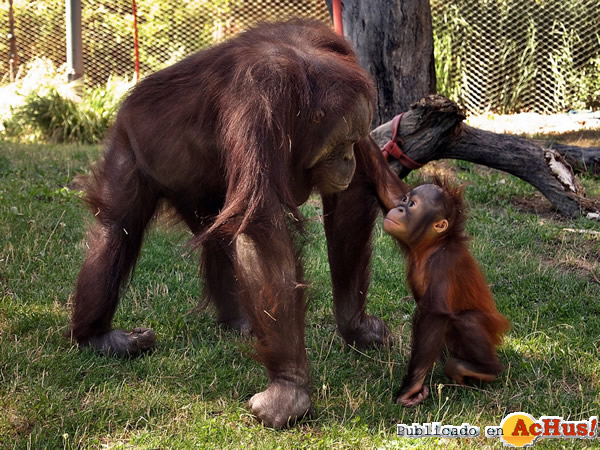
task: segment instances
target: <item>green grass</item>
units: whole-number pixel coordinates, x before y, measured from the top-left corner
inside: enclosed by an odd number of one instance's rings
[[[369,312],[383,317],[394,331],[395,345],[390,349],[369,350],[361,353],[345,347],[336,333],[331,311],[331,293],[319,202],[312,201],[302,209],[311,220],[304,248],[306,275],[310,281],[306,347],[312,364],[314,418],[284,432],[268,429],[255,422],[246,406],[249,398],[267,385],[264,370],[249,357],[251,341],[215,326],[211,311],[189,313],[201,295],[196,256],[188,256],[185,231],[158,225],[149,235],[133,280],[126,292],[114,321],[120,327],[151,326],[160,338],[157,351],[136,360],[111,359],[78,349],[62,337],[68,321],[69,300],[84,252],[84,226],[94,218],[84,208],[76,190],[70,190],[75,175],[85,172],[98,155],[97,147],[0,144],[0,448],[124,447],[147,448],[241,447],[258,448],[436,446],[500,447],[499,441],[481,437],[474,440],[401,440],[395,436],[395,425],[437,421],[458,426],[465,422],[482,427],[499,424],[504,415],[518,410],[538,416],[559,415],[569,420],[585,419],[600,412],[600,266],[600,240],[597,235],[566,232],[563,227],[600,231],[600,224],[585,219],[567,220],[554,215],[536,196],[533,188],[505,174],[457,161],[446,165],[458,180],[471,182],[465,193],[471,208],[468,226],[473,254],[480,261],[500,309],[511,321],[513,326],[499,352],[506,369],[497,381],[473,389],[451,385],[438,365],[427,378],[432,396],[413,410],[392,404],[392,392],[398,388],[407,366],[413,304],[405,284],[403,261],[391,239],[377,227]],[[547,440],[537,446],[571,448],[594,445],[591,441]],[[600,196],[600,183],[597,179],[583,178],[590,195]],[[540,215],[523,205],[540,203]]]

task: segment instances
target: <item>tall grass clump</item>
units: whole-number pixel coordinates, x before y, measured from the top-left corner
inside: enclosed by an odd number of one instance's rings
[[[101,141],[113,119],[118,105],[118,101],[110,87],[99,87],[86,92],[80,101],[62,95],[60,91],[53,86],[41,92],[33,92],[26,97],[25,103],[14,110],[11,118],[4,122],[5,133],[9,137],[33,136],[35,138],[54,143],[75,143],[92,144]]]
[[[8,94],[0,112],[2,119],[2,133],[6,139],[21,141],[43,141],[53,143],[72,143],[93,144],[101,141],[114,118],[123,94],[131,85],[128,81],[110,79],[106,85],[93,88],[84,88],[78,83],[66,83],[66,77],[62,70],[55,70],[49,64],[36,64],[23,79],[1,89]]]

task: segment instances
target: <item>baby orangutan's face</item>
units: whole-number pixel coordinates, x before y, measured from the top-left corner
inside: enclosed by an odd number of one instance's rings
[[[422,241],[445,231],[448,226],[448,220],[441,215],[443,207],[443,192],[438,186],[431,184],[425,184],[417,187],[404,196],[398,206],[388,212],[383,223],[383,229],[388,233],[408,246],[415,245]]]

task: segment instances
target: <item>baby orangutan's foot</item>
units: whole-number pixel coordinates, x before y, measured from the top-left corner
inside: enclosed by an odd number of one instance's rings
[[[488,382],[495,380],[496,374],[485,373],[477,370],[473,365],[465,361],[453,357],[448,359],[445,365],[445,372],[448,377],[460,385],[466,384],[464,378],[467,377],[473,378],[481,381]]]

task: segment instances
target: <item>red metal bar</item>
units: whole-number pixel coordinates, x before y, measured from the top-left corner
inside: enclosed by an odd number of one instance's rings
[[[332,0],[332,4],[333,18],[334,28],[335,32],[343,36],[342,11],[342,0]]]
[[[139,79],[139,52],[138,39],[137,18],[137,14],[136,1],[132,0],[132,5],[134,25],[134,39],[135,61],[135,81],[137,82]]]

